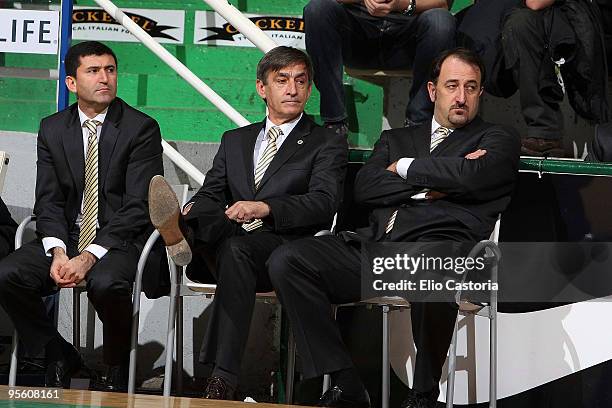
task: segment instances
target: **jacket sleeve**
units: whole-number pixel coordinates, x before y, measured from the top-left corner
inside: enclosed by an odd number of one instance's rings
[[[354,190],[355,201],[360,204],[376,207],[384,207],[402,204],[410,200],[410,197],[417,192],[414,186],[408,183],[399,175],[385,169],[391,164],[388,133],[385,130],[375,145],[371,156],[357,174],[355,181]]]
[[[486,150],[486,154],[478,159],[471,160],[460,157],[440,157],[418,158],[414,160],[408,170],[406,182],[410,185],[446,193],[450,199],[480,202],[494,199],[506,194],[516,178],[520,153],[520,143],[518,135],[509,129],[501,126],[494,126],[486,130],[477,147]]]
[[[227,132],[222,136],[219,148],[213,160],[213,163],[211,168],[206,174],[203,185],[193,197],[189,200],[190,204],[200,200],[211,200],[218,204],[222,207],[226,206],[228,202],[227,197],[227,188],[226,147],[227,141],[226,143]]]
[[[37,171],[35,193],[36,200],[33,212],[36,216],[37,220],[36,228],[40,238],[51,237],[55,237],[67,244],[69,239],[69,228],[64,211],[66,204],[66,197],[62,191],[60,183],[56,173],[56,168],[49,146],[52,143],[45,131],[46,126],[43,120],[40,126],[37,141]]]
[[[297,228],[324,224],[332,219],[338,208],[342,199],[343,188],[348,158],[348,145],[345,137],[329,133],[325,137],[325,143],[316,156],[312,168],[307,193],[303,194],[277,197],[264,200],[271,207],[271,218],[263,221],[272,223],[275,231],[280,232]]]
[[[13,219],[2,199],[0,199],[0,259],[1,259],[14,249],[14,241],[17,225]]]
[[[132,240],[141,235],[150,224],[147,202],[149,182],[154,175],[163,175],[163,165],[160,129],[156,121],[150,118],[146,118],[138,129],[130,147],[129,160],[125,176],[125,189],[122,199],[122,205],[98,233],[93,243],[108,248],[124,245],[125,240]]]

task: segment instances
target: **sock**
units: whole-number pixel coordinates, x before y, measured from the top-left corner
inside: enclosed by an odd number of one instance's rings
[[[359,397],[365,394],[366,390],[355,367],[344,369],[331,373],[332,386],[336,385],[345,393],[351,396]]]

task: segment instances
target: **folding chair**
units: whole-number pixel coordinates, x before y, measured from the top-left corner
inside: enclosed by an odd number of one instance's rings
[[[184,267],[179,274],[175,263],[168,256],[171,285],[168,324],[165,349],[166,355],[164,378],[163,396],[170,396],[172,381],[172,375],[174,348],[176,338],[177,372],[182,375],[183,356],[182,349],[183,343],[182,298],[188,296],[202,296],[208,299],[213,299],[216,289],[216,284],[203,284],[190,280],[185,273]],[[135,378],[139,313],[140,303],[140,290],[142,283],[142,276],[144,265],[149,254],[155,242],[159,237],[159,232],[154,230],[144,248],[139,261],[134,292],[132,338],[130,357],[128,393],[134,393],[135,387]],[[293,400],[293,385],[295,365],[295,342],[291,333],[288,340],[288,357],[286,381],[286,403]],[[277,298],[274,292],[256,293],[256,299],[268,303],[277,303]],[[182,376],[179,375],[177,387],[180,391],[182,384]],[[322,231],[314,235],[324,235],[330,233],[329,231]],[[332,230],[336,221],[335,215]],[[178,193],[177,197],[184,197]],[[181,200],[182,204],[187,200]]]
[[[382,364],[381,395],[381,408],[388,408],[390,396],[390,360],[389,356],[390,340],[389,313],[394,310],[404,310],[410,308],[410,303],[405,299],[401,297],[396,297],[377,297],[357,302],[335,305],[333,309],[334,317],[336,317],[337,309],[341,307],[366,306],[368,308],[375,306],[380,307],[382,312]],[[331,385],[331,375],[325,374],[323,381],[323,394],[327,391]]]
[[[490,380],[489,387],[489,408],[496,408],[497,380],[497,292],[491,291],[489,305],[471,303],[466,301],[461,301],[461,291],[456,294],[456,300],[459,305],[459,313],[466,315],[469,314],[485,316],[489,319],[489,340],[490,344],[489,357],[490,362],[489,371],[489,376]],[[475,245],[467,257],[475,257],[484,250],[486,259],[492,262],[491,271],[492,269],[491,282],[497,282],[498,278],[498,263],[501,258],[501,254],[498,244],[500,224],[500,217],[498,217],[493,231],[489,240],[484,240]],[[452,340],[449,350],[446,404],[446,408],[453,408],[454,387],[456,368],[457,337],[458,327],[458,318],[455,322]]]
[[[133,300],[132,323],[128,385],[128,394],[135,394],[136,369],[139,324],[140,304],[142,290],[142,278],[148,257],[155,243],[160,236],[158,231],[154,230],[149,237],[140,255],[134,286]],[[163,396],[169,396],[173,362],[173,352],[172,348],[168,352],[168,343],[173,344],[175,321],[171,318],[175,317],[176,305],[178,301],[176,284],[177,274],[177,267],[168,256],[168,262],[171,282],[170,303],[170,317],[168,322],[168,326],[166,342],[166,360]],[[171,186],[179,200],[181,207],[187,202],[188,185],[183,184]],[[181,306],[180,333],[181,331],[180,343],[182,346],[182,302]],[[179,358],[177,360],[179,367],[182,373],[182,350]]]

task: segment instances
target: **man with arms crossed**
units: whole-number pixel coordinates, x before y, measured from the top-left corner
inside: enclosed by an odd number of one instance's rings
[[[171,255],[178,265],[190,263],[193,251],[197,256],[206,258],[217,283],[211,315],[200,358],[201,362],[212,365],[213,369],[203,396],[210,399],[232,399],[237,386],[240,367],[247,340],[256,293],[272,290],[265,265],[269,255],[280,244],[313,234],[329,227],[340,203],[348,154],[346,139],[315,124],[303,111],[311,92],[312,70],[308,56],[300,50],[281,46],[268,52],[260,61],[257,68],[256,90],[268,107],[268,115],[263,121],[226,132],[202,187],[180,213],[177,199],[163,177],[153,178],[150,189],[150,213],[152,222],[160,232]]]
[[[507,129],[485,122],[477,116],[484,74],[482,63],[476,55],[465,49],[454,49],[442,53],[435,62],[428,88],[430,97],[435,105],[433,118],[422,126],[384,131],[376,144],[372,156],[357,175],[355,183],[355,200],[372,208],[369,226],[354,233],[343,232],[338,236],[314,237],[292,242],[277,249],[268,260],[271,281],[290,320],[307,379],[329,373],[335,386],[322,396],[319,405],[333,407],[369,407],[369,398],[343,343],[337,326],[331,315],[331,305],[360,300],[360,242],[416,242],[437,241],[476,242],[489,236],[498,215],[508,204],[517,172],[520,145],[518,137]],[[440,303],[413,303],[411,307],[412,325],[417,352],[413,389],[401,407],[434,407],[438,394],[438,384],[449,344],[457,311],[456,304]]]
[[[131,291],[140,252],[150,226],[146,201],[149,180],[155,175],[163,173],[161,138],[159,127],[156,121],[117,98],[117,60],[112,50],[103,44],[91,41],[72,46],[66,56],[66,85],[71,92],[76,93],[78,101],[67,109],[43,119],[38,133],[36,199],[34,209],[38,239],[26,244],[0,262],[0,304],[10,316],[27,351],[34,355],[44,350],[47,362],[46,387],[68,387],[71,377],[83,364],[77,351],[61,337],[48,317],[41,297],[52,294],[60,288],[72,288],[86,280],[87,294],[104,325],[103,332],[104,361],[108,368],[106,383],[100,387],[108,391],[124,390],[127,385],[127,364],[129,356],[131,317]]]

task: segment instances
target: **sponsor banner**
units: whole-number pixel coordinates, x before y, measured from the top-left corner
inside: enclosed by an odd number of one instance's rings
[[[76,40],[88,40],[130,42],[140,42],[134,36],[103,9],[94,7],[75,7],[72,16],[72,38]],[[184,42],[185,14],[183,10],[132,9],[123,9],[124,13],[157,41],[161,43],[181,44]]]
[[[43,11],[0,9],[0,52],[23,53],[50,54],[57,54],[59,33],[59,11]]]
[[[255,47],[244,35],[239,32],[221,16],[215,12],[209,11],[196,11],[195,18],[194,44],[248,47]],[[268,35],[278,44],[298,48],[305,49],[305,44],[304,21],[302,17],[294,17],[245,14],[255,25],[261,29]]]

